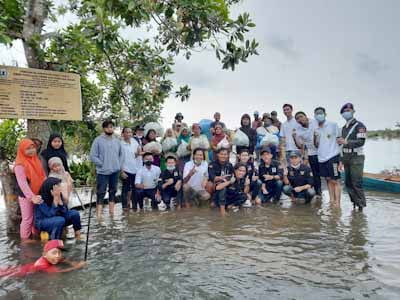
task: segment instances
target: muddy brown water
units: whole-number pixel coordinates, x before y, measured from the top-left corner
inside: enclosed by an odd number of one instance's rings
[[[368,192],[368,208],[362,213],[354,212],[346,195],[342,200],[341,208],[330,207],[326,193],[321,206],[293,205],[286,199],[282,205],[271,205],[266,207],[246,209],[222,218],[215,211],[208,208],[193,208],[188,210],[169,212],[132,213],[125,215],[118,211],[113,221],[106,215],[101,224],[93,218],[89,251],[89,264],[87,268],[69,273],[53,275],[37,274],[22,278],[0,278],[0,297],[9,299],[132,299],[400,299],[400,200],[398,195]],[[41,244],[21,246],[17,237],[6,235],[3,209],[0,213],[0,266],[13,265],[30,262],[40,256]],[[84,254],[84,242],[66,241],[69,249],[66,256],[81,260]],[[81,212],[83,224],[87,224],[88,212]]]

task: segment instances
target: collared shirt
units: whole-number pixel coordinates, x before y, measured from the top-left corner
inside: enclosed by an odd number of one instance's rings
[[[297,169],[291,166],[288,166],[288,173],[287,177],[290,183],[290,184],[293,188],[306,185],[308,184],[312,186],[313,186],[313,175],[310,168],[307,166],[303,164],[301,164]]]
[[[301,126],[297,122],[293,116],[290,120],[288,120],[281,125],[280,134],[281,137],[285,138],[285,150],[288,151],[293,151],[298,150],[293,138],[293,129],[296,129],[296,132]]]
[[[217,160],[218,161],[213,161],[209,166],[208,173],[209,171],[209,177],[210,181],[214,181],[216,177],[228,175],[233,175],[234,173],[234,169],[231,163],[227,162],[223,164],[219,164],[221,163]]]
[[[193,161],[193,159],[185,164],[183,174],[183,178],[187,177],[190,172],[193,169],[194,165],[196,171],[191,177],[187,183],[190,187],[197,191],[205,190],[204,189],[202,185],[204,181],[204,180],[208,178],[208,164],[205,160],[201,162],[200,166],[196,166]]]
[[[149,170],[147,166],[144,166],[138,170],[135,180],[135,184],[142,184],[144,185],[144,189],[152,189],[156,188],[158,184],[161,171],[159,167],[152,164]]]
[[[317,153],[318,155],[318,161],[321,163],[325,162],[336,156],[340,154],[340,148],[337,142],[337,138],[341,136],[341,132],[339,128],[337,123],[332,122],[328,121],[325,121],[322,126],[323,127],[318,126],[316,130],[318,134],[318,138],[319,144]]]
[[[354,118],[352,120],[348,121],[342,129],[342,136],[343,138],[347,138],[347,144],[343,146],[343,155],[347,155],[348,154],[352,155],[353,154],[352,150],[357,149],[362,149],[365,143],[365,141],[367,137],[367,130],[364,124]],[[352,131],[353,126],[355,126],[354,131],[350,132],[351,129]],[[357,122],[356,126],[355,125]]]
[[[305,146],[307,150],[308,155],[311,156],[317,155],[317,148],[315,147],[314,140],[314,133],[315,131],[318,127],[318,122],[313,119],[309,119],[309,124],[307,128],[302,126],[297,130],[297,135],[300,140]]]
[[[125,140],[121,140],[122,154],[122,170],[131,174],[136,174],[136,173],[138,169],[138,164],[136,155],[138,150],[139,145],[137,141],[135,139],[131,138],[130,142],[126,142]]]
[[[173,190],[175,186],[175,185],[178,181],[182,180],[182,178],[177,167],[175,169],[171,171],[167,170],[162,171],[160,178],[161,182],[161,184],[165,184],[169,179],[173,179],[174,183],[170,185],[165,188],[167,190]]]
[[[227,186],[226,190],[226,194],[227,198],[233,198],[239,194],[243,194],[244,193],[245,185],[245,178],[238,179],[236,178],[235,182]]]
[[[259,177],[262,183],[264,183],[273,182],[269,180],[267,181],[264,176],[265,175],[270,175],[274,176],[279,175],[281,178],[282,179],[283,174],[283,170],[279,165],[279,163],[273,160],[272,160],[270,164],[268,165],[266,165],[264,161],[261,162],[259,168]]]

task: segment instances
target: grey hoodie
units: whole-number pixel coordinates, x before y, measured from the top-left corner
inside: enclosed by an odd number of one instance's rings
[[[90,155],[90,159],[96,166],[96,170],[97,174],[105,175],[109,175],[116,172],[121,170],[122,153],[120,140],[114,136],[109,137],[104,134],[100,135],[101,136],[96,137],[91,147]]]

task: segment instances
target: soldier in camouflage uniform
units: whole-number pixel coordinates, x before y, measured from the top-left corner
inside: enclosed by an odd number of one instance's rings
[[[354,209],[357,205],[360,211],[366,206],[366,199],[362,185],[364,165],[365,155],[364,157],[363,148],[367,135],[367,131],[364,124],[354,118],[354,112],[355,112],[353,104],[347,103],[342,107],[340,112],[342,116],[346,121],[345,125],[342,129],[342,137],[338,139],[338,143],[342,146],[342,161],[345,171],[345,185],[354,207]]]

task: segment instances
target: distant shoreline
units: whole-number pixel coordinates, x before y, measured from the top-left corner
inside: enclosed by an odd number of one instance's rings
[[[389,128],[382,130],[374,130],[368,131],[368,137],[371,138],[379,138],[396,139],[400,139],[400,129],[387,129]]]

